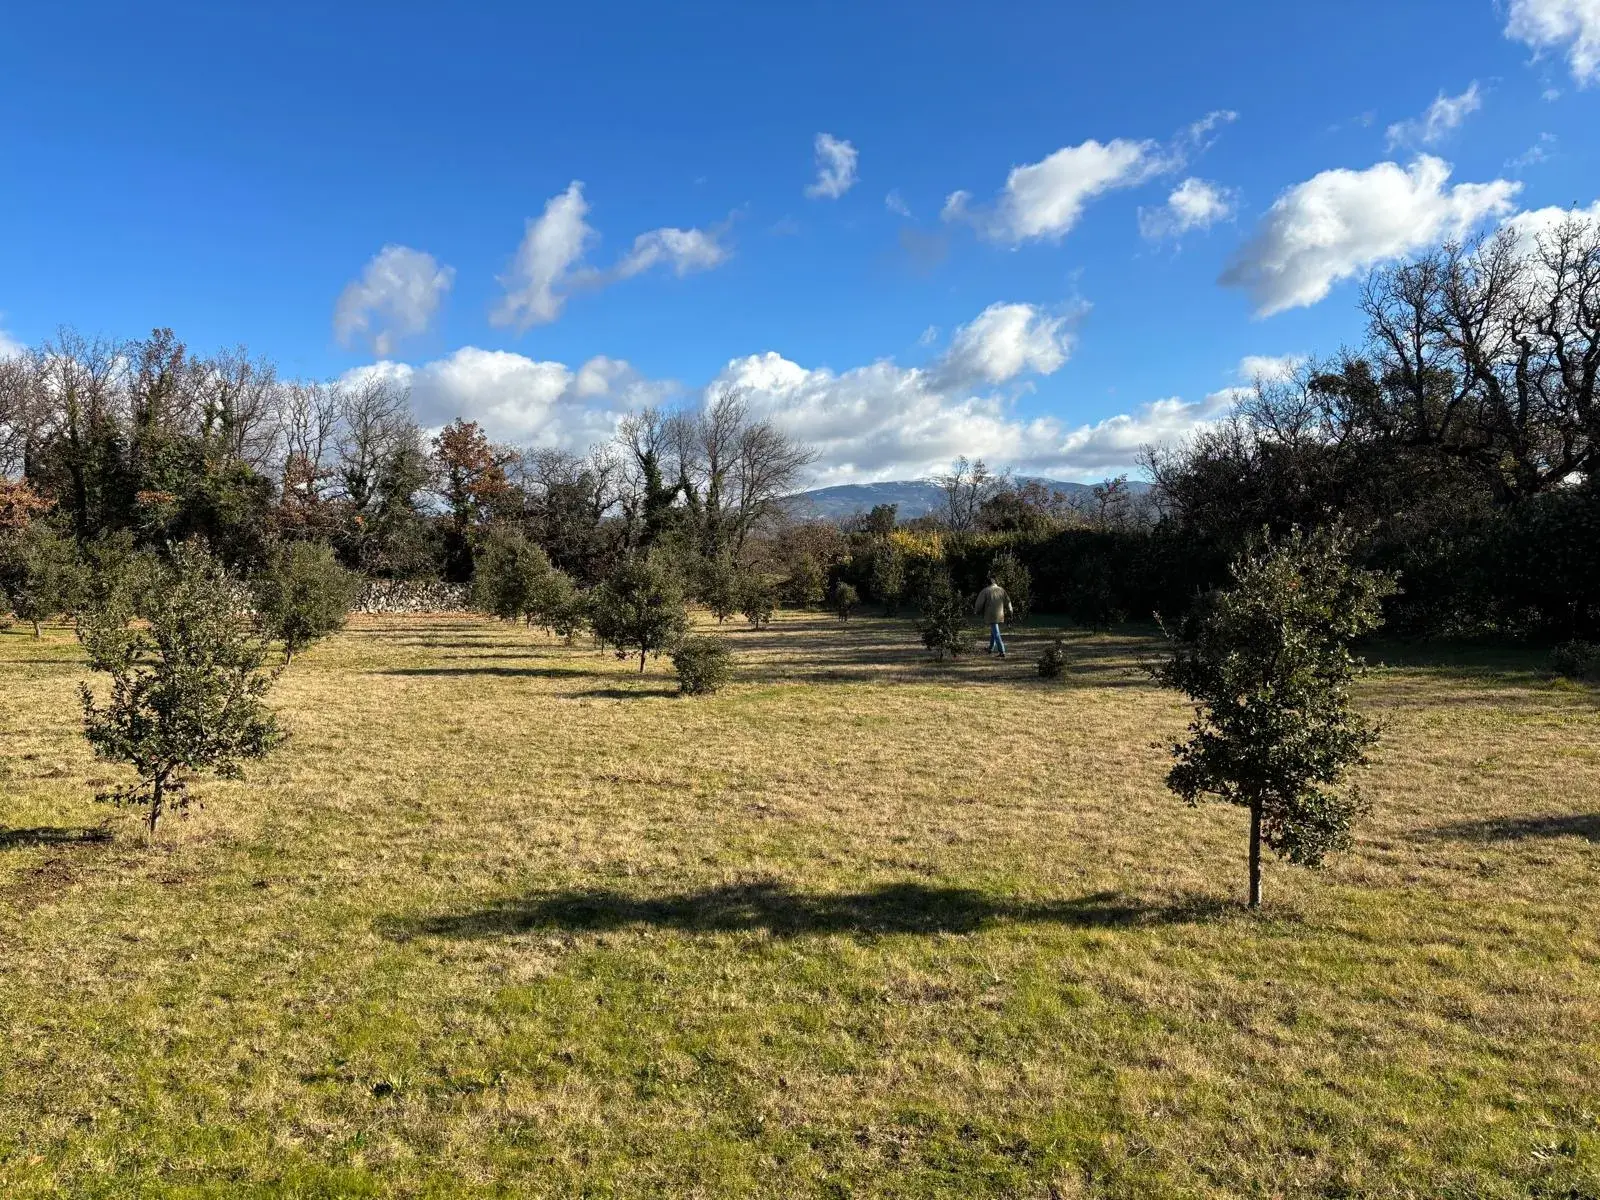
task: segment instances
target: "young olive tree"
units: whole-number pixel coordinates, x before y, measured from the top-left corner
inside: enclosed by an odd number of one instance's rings
[[[358,578],[339,564],[329,545],[300,542],[276,547],[255,583],[255,606],[262,629],[282,644],[285,664],[300,650],[344,627],[360,586]]]
[[[1328,853],[1349,847],[1351,825],[1367,808],[1357,785],[1345,779],[1351,768],[1363,765],[1378,736],[1375,727],[1350,707],[1349,686],[1365,665],[1350,652],[1351,642],[1381,625],[1381,599],[1395,590],[1390,578],[1351,565],[1349,531],[1336,527],[1308,535],[1298,530],[1277,544],[1262,541],[1231,564],[1231,585],[1200,603],[1177,634],[1169,633],[1170,655],[1151,670],[1160,684],[1184,692],[1196,707],[1188,741],[1175,744],[1168,786],[1191,805],[1210,794],[1250,810],[1249,905],[1261,903],[1261,848],[1264,843],[1293,864],[1320,867]]]
[[[41,622],[75,608],[81,595],[83,576],[73,539],[62,534],[46,520],[34,520],[0,538],[0,589],[9,608],[21,620],[31,622],[35,639],[41,636]]]
[[[544,550],[516,529],[497,528],[492,531],[476,554],[471,594],[474,608],[509,621],[524,619],[531,623],[535,618],[543,615],[552,603],[553,569]]]
[[[163,812],[188,806],[188,775],[206,770],[222,777],[239,778],[244,761],[261,758],[282,738],[275,717],[263,699],[275,676],[262,670],[269,646],[250,616],[247,593],[210,554],[196,544],[183,544],[145,579],[80,618],[78,629],[92,668],[110,675],[110,693],[101,701],[88,684],[80,686],[86,737],[99,757],[132,765],[135,782],[100,796],[109,802],[146,807],[148,831],[153,836]]]
[[[922,591],[920,602],[921,616],[916,626],[924,644],[939,661],[948,655],[954,659],[967,649],[968,635],[967,625],[968,607],[966,599],[955,587],[948,572],[941,568],[931,575]]]
[[[682,585],[677,575],[659,555],[626,560],[590,594],[589,619],[595,634],[601,641],[616,647],[620,655],[636,648],[639,654],[639,670],[643,674],[649,653],[659,653],[676,645],[688,626]]]

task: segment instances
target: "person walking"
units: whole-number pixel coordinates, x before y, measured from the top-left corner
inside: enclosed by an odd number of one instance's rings
[[[973,608],[973,614],[981,616],[982,620],[990,625],[990,641],[986,652],[992,654],[997,651],[1003,659],[1007,656],[1000,626],[1012,616],[1012,604],[1008,594],[992,574],[986,587],[978,593]]]

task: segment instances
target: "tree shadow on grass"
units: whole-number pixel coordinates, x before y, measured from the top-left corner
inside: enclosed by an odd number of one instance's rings
[[[445,676],[467,677],[478,676],[555,678],[567,678],[581,676],[592,676],[594,672],[579,668],[557,667],[522,667],[491,665],[473,666],[387,668],[370,672],[377,675],[434,677]]]
[[[1080,928],[1121,928],[1201,922],[1215,917],[1227,907],[1221,900],[1199,897],[1172,904],[1151,904],[1110,890],[1061,901],[1019,901],[992,897],[971,889],[900,883],[852,894],[798,893],[778,881],[721,886],[679,895],[648,897],[601,889],[551,892],[494,904],[474,912],[394,921],[386,932],[402,941],[418,935],[471,939],[512,935],[533,930],[606,931],[639,924],[701,933],[764,930],[776,937],[837,933],[871,936],[901,933],[970,933],[997,923],[1048,923]]]
[[[0,828],[0,851],[32,847],[105,843],[111,841],[113,836],[108,826],[92,827],[64,827]]]
[[[604,687],[569,693],[564,698],[570,699],[591,699],[634,700],[672,698],[681,694],[678,688],[650,688]]]
[[[1498,818],[1452,823],[1429,831],[1434,837],[1476,841],[1505,841],[1567,837],[1576,837],[1600,844],[1600,813],[1551,815],[1511,818]]]

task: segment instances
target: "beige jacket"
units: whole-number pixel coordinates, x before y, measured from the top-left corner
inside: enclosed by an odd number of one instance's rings
[[[978,594],[972,610],[975,615],[980,615],[984,624],[998,624],[1009,620],[1012,614],[1012,606],[1008,595],[1004,589],[997,584],[990,584]]]

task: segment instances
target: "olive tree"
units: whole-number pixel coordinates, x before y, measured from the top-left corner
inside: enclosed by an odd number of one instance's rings
[[[658,555],[625,560],[590,594],[589,619],[595,635],[622,654],[637,648],[640,672],[645,671],[647,656],[675,646],[688,626],[682,584],[676,572]]]
[[[282,644],[285,663],[310,644],[343,628],[358,591],[359,579],[340,565],[329,545],[300,542],[276,547],[255,583],[255,605],[262,628]]]
[[[106,603],[83,614],[77,628],[93,669],[110,675],[110,692],[101,700],[87,683],[80,687],[86,737],[99,757],[129,764],[137,776],[130,785],[101,794],[109,802],[145,807],[151,836],[164,812],[187,807],[189,775],[206,771],[222,777],[240,777],[244,761],[261,758],[282,738],[275,717],[263,699],[275,676],[262,669],[270,646],[252,618],[246,590],[202,547],[186,543],[175,548],[170,562],[155,567],[135,586],[113,593]]]
[[[1263,843],[1294,864],[1318,867],[1329,853],[1349,847],[1353,823],[1367,808],[1358,786],[1346,777],[1377,741],[1377,729],[1350,706],[1350,684],[1365,666],[1351,651],[1351,642],[1381,625],[1381,599],[1395,590],[1389,577],[1351,565],[1349,531],[1336,527],[1309,534],[1297,530],[1276,545],[1263,539],[1232,563],[1230,585],[1203,600],[1177,633],[1169,633],[1170,655],[1151,669],[1159,683],[1183,692],[1196,707],[1187,742],[1175,743],[1168,787],[1192,805],[1208,794],[1249,809],[1249,905],[1261,903],[1261,848]]]
[[[535,618],[544,616],[553,604],[553,568],[544,550],[517,529],[495,528],[486,538],[474,557],[474,572],[471,591],[473,606],[479,610],[506,620],[526,619],[530,624]]]
[[[34,520],[19,529],[8,531],[0,540],[0,589],[9,608],[20,619],[31,623],[35,640],[41,636],[40,622],[74,609],[81,593],[83,578],[74,542],[45,520]]]

